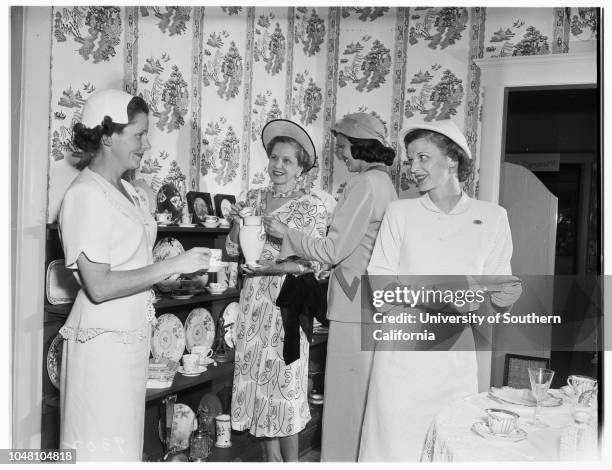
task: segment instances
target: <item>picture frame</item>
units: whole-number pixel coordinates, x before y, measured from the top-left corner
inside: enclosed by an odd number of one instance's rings
[[[216,194],[214,197],[214,202],[216,214],[219,218],[223,218],[229,221],[228,215],[229,211],[229,206],[236,203],[236,199],[234,195],[222,194]]]
[[[214,208],[210,193],[191,191],[186,194],[187,203],[189,212],[192,214],[193,219],[193,223],[199,223],[204,221],[204,217],[208,215],[214,215]]]

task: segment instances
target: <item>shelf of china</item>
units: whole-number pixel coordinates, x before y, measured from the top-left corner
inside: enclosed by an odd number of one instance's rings
[[[195,386],[209,382],[233,374],[234,366],[234,362],[228,362],[226,363],[218,363],[218,366],[209,365],[207,370],[201,374],[195,377],[187,377],[177,372],[170,387],[157,389],[147,389],[146,399],[147,403],[162,398],[167,395],[191,388]],[[313,334],[310,344],[311,348],[327,342],[327,334]]]
[[[182,227],[178,225],[157,225],[157,233],[188,233],[192,232],[203,233],[221,233],[225,234],[230,232],[230,228],[226,227],[207,228],[203,226],[198,225],[194,227]],[[58,223],[51,223],[47,225],[47,229],[52,230],[58,230]]]
[[[193,305],[221,300],[232,299],[237,299],[239,296],[239,290],[235,288],[225,290],[222,294],[207,294],[195,295],[191,298],[178,300],[171,297],[162,297],[159,301],[154,304],[155,309],[159,311],[176,307]],[[47,304],[45,306],[45,312],[61,315],[68,315],[72,307],[72,303],[66,303],[57,305]]]

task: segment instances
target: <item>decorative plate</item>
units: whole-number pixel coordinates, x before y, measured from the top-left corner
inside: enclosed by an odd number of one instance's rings
[[[46,294],[48,302],[53,305],[73,302],[80,288],[72,270],[65,268],[65,259],[58,259],[50,262],[47,268],[46,277]]]
[[[46,361],[47,370],[49,378],[52,384],[58,389],[60,388],[60,377],[63,347],[63,337],[59,334],[57,334],[52,341],[47,352]]]
[[[184,253],[185,251],[181,243],[176,239],[172,237],[166,237],[159,240],[154,247],[152,251],[154,261],[156,262],[164,260]],[[179,278],[180,273],[177,273],[158,283],[157,284],[161,291],[166,293],[177,287],[179,287],[175,281]]]
[[[157,212],[161,213],[166,212],[171,214],[173,223],[177,223],[181,221],[182,217],[182,209],[184,204],[183,199],[179,191],[174,184],[170,183],[162,185],[157,194]]]
[[[178,450],[184,450],[188,448],[190,444],[189,440],[191,435],[192,431],[197,430],[198,424],[195,413],[193,411],[188,405],[180,403],[175,403],[174,408],[173,419],[171,431],[171,439],[169,447]],[[163,442],[162,426],[161,419],[158,424],[158,430],[161,442]]]
[[[182,323],[179,318],[172,314],[164,314],[158,317],[158,324],[153,328],[151,343],[151,352],[154,358],[166,358],[174,361],[179,362],[185,350],[185,334]]]
[[[176,239],[172,237],[166,237],[159,240],[156,244],[152,251],[153,257],[155,262],[161,261],[184,253],[185,251],[181,243]]]
[[[138,195],[138,197],[141,208],[146,209],[149,213],[154,214],[156,211],[156,201],[155,194],[150,186],[146,182],[145,180],[141,178],[132,182],[132,185]]]
[[[196,308],[192,310],[187,318],[185,325],[185,338],[187,350],[191,353],[192,346],[202,346],[207,350],[212,347],[215,337],[215,325],[212,317],[209,311],[204,308]]]
[[[536,401],[530,389],[518,389],[507,386],[499,388],[495,387],[490,388],[489,393],[493,398],[511,404],[533,407],[536,406]],[[540,402],[540,406],[551,407],[560,406],[563,402],[561,398],[555,397],[548,393],[546,398]]]

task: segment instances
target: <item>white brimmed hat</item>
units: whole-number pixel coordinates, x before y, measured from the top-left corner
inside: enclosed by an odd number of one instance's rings
[[[378,141],[385,146],[390,146],[386,139],[386,130],[382,121],[374,115],[367,113],[352,113],[346,115],[332,127],[332,132],[342,134],[346,136],[361,139],[373,139]]]
[[[127,109],[129,103],[133,98],[133,96],[121,90],[111,89],[96,92],[89,96],[85,104],[82,109],[81,118],[81,123],[89,128],[93,128],[102,124],[105,116],[109,116],[115,124],[128,124],[129,120]]]
[[[459,129],[454,122],[449,119],[449,120],[430,122],[421,121],[412,123],[401,130],[401,141],[403,142],[407,134],[415,130],[421,129],[436,132],[445,136],[458,145],[466,154],[469,159],[472,159],[471,152],[464,134]]]
[[[261,134],[263,145],[267,149],[268,144],[274,137],[283,136],[290,137],[299,143],[304,149],[310,158],[309,160],[310,166],[304,168],[305,172],[313,168],[316,164],[316,151],[312,140],[307,132],[299,125],[292,121],[284,119],[276,119],[268,122],[264,127]]]

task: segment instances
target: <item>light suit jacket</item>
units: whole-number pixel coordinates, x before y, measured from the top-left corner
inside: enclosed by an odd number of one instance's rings
[[[323,238],[308,237],[296,230],[290,229],[283,238],[280,259],[295,255],[305,259],[315,260],[333,265],[328,290],[328,307],[327,318],[336,321],[357,323],[361,321],[361,276],[365,274],[382,219],[389,203],[397,199],[395,189],[382,164],[357,174],[349,180],[335,210],[327,237]]]

